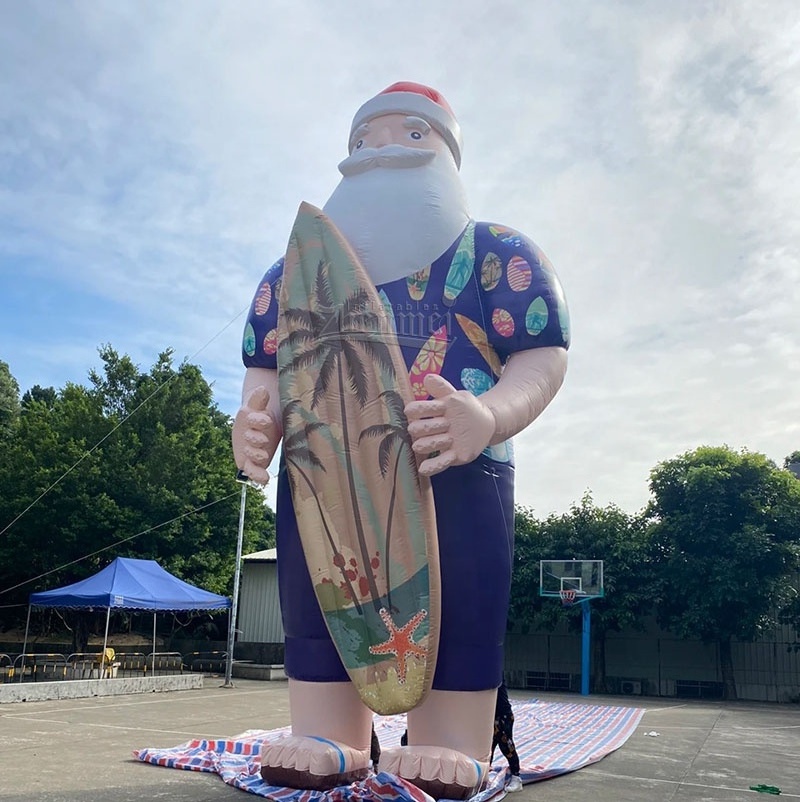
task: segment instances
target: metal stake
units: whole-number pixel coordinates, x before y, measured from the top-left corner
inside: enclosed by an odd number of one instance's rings
[[[232,673],[233,656],[234,652],[239,589],[241,569],[241,564],[247,488],[247,480],[244,476],[244,481],[237,475],[237,481],[242,481],[240,511],[236,551],[234,581],[232,604],[230,612],[227,651],[225,680],[223,688],[233,688]]]

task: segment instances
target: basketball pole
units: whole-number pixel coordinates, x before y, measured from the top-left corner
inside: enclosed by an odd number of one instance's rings
[[[539,560],[539,596],[560,598],[564,607],[571,607],[576,603],[581,605],[582,621],[581,654],[581,695],[589,695],[591,680],[591,612],[590,603],[593,598],[600,598],[604,596],[602,560]]]
[[[590,676],[590,651],[591,629],[591,615],[590,600],[586,599],[581,602],[582,610],[582,658],[581,681],[581,695],[585,696],[589,695]]]

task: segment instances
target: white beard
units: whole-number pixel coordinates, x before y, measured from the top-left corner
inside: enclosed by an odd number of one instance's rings
[[[470,220],[464,190],[453,157],[448,153],[440,153],[427,164],[412,168],[374,167],[364,172],[343,178],[325,205],[324,210],[354,249],[375,284],[383,284],[411,274],[431,264],[449,248]]]

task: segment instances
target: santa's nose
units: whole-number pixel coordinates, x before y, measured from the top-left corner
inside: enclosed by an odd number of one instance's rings
[[[375,132],[373,141],[374,147],[378,148],[383,147],[392,143],[392,134],[390,128],[387,126],[383,126]]]

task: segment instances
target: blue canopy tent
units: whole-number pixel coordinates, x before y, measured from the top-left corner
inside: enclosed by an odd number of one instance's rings
[[[155,617],[158,612],[168,612],[227,609],[233,605],[230,599],[201,589],[175,577],[153,560],[148,560],[117,557],[113,562],[91,577],[63,587],[30,595],[23,654],[26,650],[31,608],[36,607],[45,607],[75,609],[107,609],[103,650],[104,655],[107,647],[110,612],[115,609],[126,610],[152,611],[154,615],[154,653],[155,649]]]

